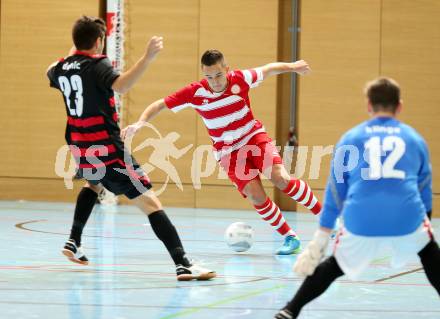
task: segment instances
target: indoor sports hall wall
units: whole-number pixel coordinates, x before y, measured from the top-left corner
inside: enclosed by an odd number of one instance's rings
[[[98,15],[98,2],[85,0],[60,2],[51,0],[28,1],[24,0],[1,0],[1,17],[0,98],[0,115],[1,127],[0,144],[1,148],[0,165],[0,199],[50,200],[73,200],[76,192],[64,188],[62,180],[54,174],[54,162],[56,153],[59,147],[64,144],[64,134],[66,117],[59,93],[49,88],[46,72],[48,65],[67,54],[72,45],[70,33],[73,21],[84,13]]]
[[[79,1],[63,3],[49,1],[1,0],[1,46],[2,50],[1,77],[1,115],[4,133],[0,139],[5,155],[1,159],[0,192],[3,199],[50,200],[74,200],[81,183],[75,182],[76,190],[66,190],[61,179],[54,173],[54,163],[57,150],[63,143],[65,116],[59,93],[49,88],[45,74],[47,66],[56,59],[65,55],[71,47],[70,31],[73,21],[83,13],[98,15],[99,1]],[[146,47],[146,42],[154,33],[165,36],[165,49],[133,91],[125,97],[125,124],[135,121],[147,104],[172,92],[191,82],[200,79],[199,57],[205,48],[216,47],[224,51],[231,66],[239,68],[258,65],[277,59],[277,39],[278,1],[227,1],[221,6],[212,1],[154,1],[128,0],[126,4],[126,54],[128,67],[135,62]],[[226,179],[217,180],[219,169],[215,168],[215,175],[202,179],[202,189],[194,190],[191,174],[192,153],[198,145],[210,143],[204,128],[194,113],[189,110],[177,115],[167,112],[152,122],[164,137],[173,130],[181,134],[175,145],[179,148],[194,144],[186,155],[178,159],[170,158],[172,164],[176,167],[183,186],[183,193],[171,181],[160,198],[169,206],[210,207],[249,207]],[[276,94],[276,79],[272,78],[254,93],[254,110],[263,121],[271,134],[275,134]],[[150,175],[158,190],[167,176],[157,167]],[[135,153],[141,163],[145,163],[151,152],[151,147]],[[155,137],[154,132],[146,130],[137,137],[136,142],[141,143],[147,136]],[[267,190],[272,196],[273,188],[268,185]],[[255,34],[259,37],[260,42],[255,40]],[[205,151],[205,157],[210,153]]]
[[[440,144],[435,126],[440,117],[437,105],[439,101],[440,66],[436,54],[440,48],[440,2],[435,0],[414,1],[406,0],[342,0],[332,1],[308,0],[301,2],[300,57],[310,62],[313,73],[299,81],[298,112],[298,132],[300,144],[309,148],[307,169],[303,177],[316,189],[323,190],[328,171],[329,155],[325,156],[319,176],[309,175],[312,145],[332,146],[343,132],[365,118],[362,89],[365,82],[381,74],[393,76],[402,86],[405,109],[401,117],[424,135],[430,146],[434,172],[434,191],[440,194]],[[0,199],[74,200],[78,190],[66,190],[62,180],[54,173],[54,161],[57,150],[63,143],[65,116],[59,93],[49,88],[45,75],[46,68],[53,60],[66,54],[71,45],[70,32],[73,21],[83,13],[97,15],[100,2],[87,0],[64,2],[45,0],[1,0],[1,15],[0,118],[2,130],[0,141],[2,151],[0,173]],[[165,37],[165,48],[139,83],[125,98],[124,124],[135,121],[148,104],[201,77],[199,59],[205,49],[217,48],[223,51],[232,68],[248,68],[290,56],[289,28],[290,22],[290,0],[227,0],[220,3],[208,0],[178,0],[127,0],[125,10],[127,28],[125,42],[127,67],[132,65],[144,50],[148,39],[156,33]],[[182,193],[171,180],[161,198],[166,206],[250,208],[226,179],[218,179],[218,167],[213,175],[201,178],[201,189],[194,189],[191,169],[195,147],[210,143],[204,126],[191,109],[176,114],[165,112],[151,122],[164,137],[175,130],[180,136],[175,145],[180,149],[193,145],[186,154],[177,159],[170,154],[170,163],[175,166],[183,186]],[[251,93],[253,112],[265,125],[270,135],[284,143],[288,121],[288,98],[289,76],[268,80]],[[157,166],[150,175],[158,190],[167,176]],[[134,153],[141,163],[146,163],[153,148],[147,147]],[[146,129],[135,140],[137,146],[147,138],[157,137],[154,131]],[[284,209],[293,208],[292,203],[278,193],[277,198]],[[202,169],[206,169],[206,158],[210,152],[205,151]],[[439,211],[440,201],[436,199],[434,212]],[[274,189],[266,183],[269,195],[273,195]]]
[[[434,175],[434,214],[440,215],[440,142],[438,128],[440,117],[440,91],[437,87],[440,83],[440,63],[438,59],[440,48],[440,2],[435,0],[414,1],[388,0],[328,1],[309,0],[301,2],[301,24],[300,53],[301,57],[308,60],[313,70],[312,76],[301,79],[299,90],[299,137],[301,145],[333,145],[343,132],[357,123],[366,119],[366,110],[362,89],[367,80],[383,75],[395,78],[401,85],[403,95],[404,107],[401,119],[413,126],[423,135],[429,144]],[[322,190],[325,186],[331,156],[327,155],[324,159],[318,179],[309,181],[314,188]],[[309,177],[308,171],[305,177]]]
[[[136,121],[142,111],[148,104],[173,92],[201,78],[200,63],[200,56],[206,49],[217,48],[223,52],[231,68],[246,68],[260,65],[277,59],[277,35],[278,5],[277,1],[236,1],[230,0],[222,2],[192,0],[186,1],[184,7],[179,0],[158,2],[154,1],[132,0],[127,6],[128,42],[127,54],[131,65],[144,49],[146,39],[153,34],[163,35],[165,40],[165,48],[142,82],[130,93],[127,109],[129,122]],[[210,152],[210,141],[203,123],[191,108],[176,114],[166,110],[151,122],[165,135],[172,131],[178,132],[181,136],[176,144],[180,149],[190,144],[194,145],[187,154],[177,160],[171,159],[178,171],[182,181],[184,192],[180,191],[174,184],[170,184],[162,195],[164,203],[171,205],[202,207],[252,208],[249,203],[245,202],[227,179],[218,179],[219,170],[217,166],[212,175],[200,179],[202,184],[200,189],[194,189],[194,180],[191,176],[191,165],[204,169],[207,163],[216,164]],[[272,78],[252,93],[254,114],[262,120],[270,134],[274,137],[276,124],[276,79]],[[149,175],[158,189],[167,176],[163,171],[156,169]],[[195,146],[206,145],[202,163],[193,161]],[[145,162],[151,154],[144,151],[136,155],[141,162]],[[137,141],[142,141],[152,134],[151,130],[146,130],[138,136]],[[267,184],[267,190],[272,197],[273,188]]]

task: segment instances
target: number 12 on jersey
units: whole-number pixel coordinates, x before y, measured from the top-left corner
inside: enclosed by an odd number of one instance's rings
[[[384,138],[382,144],[380,137],[376,136],[370,138],[364,145],[366,153],[365,155],[365,159],[369,164],[369,168],[362,172],[364,177],[368,179],[375,180],[382,178],[391,178],[404,179],[406,175],[404,171],[395,169],[395,166],[405,152],[406,145],[402,138],[395,136],[388,136]],[[382,164],[381,158],[387,151],[391,151]],[[364,176],[365,171],[368,173]]]
[[[79,75],[71,75],[70,80],[65,76],[60,76],[58,79],[61,91],[63,92],[66,101],[67,107],[71,116],[76,116],[80,117],[83,112],[83,95],[82,97],[83,91],[82,80]],[[71,96],[72,91],[75,91],[74,107],[72,109],[71,105],[70,94]]]

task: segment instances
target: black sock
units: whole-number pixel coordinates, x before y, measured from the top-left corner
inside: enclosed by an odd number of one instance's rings
[[[431,210],[426,213],[430,221],[432,217],[432,210]]]
[[[440,249],[436,241],[432,240],[417,254],[419,255],[424,269],[427,277],[432,286],[436,289],[440,296]]]
[[[79,194],[78,194],[76,206],[75,208],[73,224],[71,230],[70,239],[74,239],[78,247],[81,245],[81,240],[82,232],[91,213],[95,204],[98,194],[91,189],[87,187],[83,187]]]
[[[314,273],[306,278],[294,297],[287,305],[285,308],[291,312],[294,318],[297,318],[303,306],[320,295],[329,287],[331,283],[344,274],[333,255],[319,264]]]
[[[176,229],[167,216],[163,210],[159,210],[148,215],[151,227],[158,238],[163,242],[167,249],[171,257],[176,265],[180,264],[186,267],[192,266],[187,258],[186,258],[184,249]]]

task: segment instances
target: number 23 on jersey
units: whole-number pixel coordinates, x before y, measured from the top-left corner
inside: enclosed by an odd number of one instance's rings
[[[69,80],[66,76],[62,76],[58,77],[59,86],[65,97],[67,107],[71,116],[76,116],[81,117],[83,110],[83,89],[81,77],[78,75],[72,75]],[[71,105],[71,94],[75,91],[74,106]]]

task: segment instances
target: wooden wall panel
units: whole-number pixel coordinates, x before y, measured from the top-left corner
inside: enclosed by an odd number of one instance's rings
[[[146,73],[136,86],[129,92],[125,107],[125,124],[136,121],[147,105],[170,94],[188,84],[198,79],[197,61],[198,57],[199,25],[199,0],[185,1],[185,5],[179,0],[154,1],[132,0],[127,2],[126,9],[126,19],[127,25],[126,44],[127,68],[135,63],[145,50],[147,41],[152,35],[160,35],[164,37],[164,49],[150,66]],[[176,141],[176,146],[181,149],[189,145],[195,145],[185,155],[177,159],[170,157],[170,162],[175,167],[182,182],[187,183],[191,182],[190,174],[191,170],[192,154],[196,144],[196,116],[194,110],[185,110],[176,114],[166,109],[155,119],[151,122],[163,137],[173,132],[177,132],[180,136]],[[154,148],[150,147],[133,153],[141,164],[147,164]],[[135,139],[135,146],[149,138],[158,138],[157,134],[151,129],[143,129]],[[159,168],[155,168],[149,175],[153,182],[163,182],[166,178],[165,172]]]
[[[440,217],[440,194],[436,193],[433,196],[433,208],[432,213],[433,211],[433,217]]]
[[[325,145],[334,145],[340,137],[346,130],[367,118],[365,102],[362,93],[363,86],[366,81],[377,76],[379,71],[380,33],[380,0],[366,0],[352,1],[348,0],[332,1],[307,0],[301,2],[301,18],[300,57],[310,63],[313,72],[308,76],[299,79],[298,115],[299,143],[304,146]],[[310,180],[308,170],[303,178],[307,180],[314,189],[322,189],[325,185],[329,170],[330,156],[325,156],[320,169],[319,179]],[[311,149],[310,147],[307,169],[309,169]]]
[[[404,109],[400,118],[417,129],[425,138],[430,146],[434,175],[434,192],[438,194],[439,190],[440,146],[436,126],[440,114],[437,105],[440,100],[440,94],[437,87],[440,80],[437,53],[440,48],[440,23],[437,18],[440,12],[440,3],[434,0],[418,2],[391,0],[364,1],[340,1],[329,2],[303,1],[301,9],[301,57],[309,61],[314,71],[311,76],[300,80],[299,101],[299,137],[301,145],[333,145],[344,131],[367,118],[362,90],[365,82],[380,75],[394,77],[402,86]],[[320,179],[308,181],[316,189],[323,189],[327,178],[330,156],[327,156],[321,167]],[[307,180],[311,160],[309,151],[308,164],[305,176]],[[435,208],[440,204],[434,203]]]
[[[64,130],[66,118],[64,107],[60,93],[49,87],[46,72],[48,65],[67,54],[72,45],[71,34],[71,28],[74,21],[82,14],[98,15],[98,2],[82,0],[71,2],[64,2],[60,6],[58,2],[47,0],[32,1],[18,0],[2,0],[1,5],[1,53],[0,76],[0,118],[2,130],[0,141],[2,152],[0,159],[0,176],[41,177],[55,177],[54,168],[55,156],[58,148],[64,144]]]
[[[241,1],[227,0],[222,2],[221,6],[212,1],[200,1],[200,33],[199,56],[207,49],[216,48],[223,52],[231,69],[245,69],[260,66],[277,60],[278,10],[278,5],[277,1],[253,0],[245,0]],[[271,77],[265,81],[257,88],[251,90],[251,106],[255,116],[263,121],[268,132],[274,137],[275,131],[275,121],[274,112],[276,108],[276,77]]]
[[[0,177],[0,188],[1,200],[17,200],[40,201],[63,202],[74,202],[76,199],[79,192],[84,184],[84,181],[75,181],[73,185],[73,189],[66,188],[63,180],[56,178],[39,178],[31,177],[27,178],[15,177],[10,178]]]
[[[382,12],[382,36],[381,59],[381,73],[397,80],[401,86],[403,102],[403,110],[400,118],[404,121],[418,130],[424,137],[430,148],[433,171],[433,189],[435,193],[440,194],[440,142],[439,135],[440,111],[439,107],[440,101],[440,63],[439,59],[440,45],[440,2],[434,0],[410,1],[384,0]],[[434,206],[438,207],[440,203],[436,202]]]
[[[436,126],[440,115],[437,105],[440,98],[438,89],[440,65],[436,53],[440,50],[439,1],[423,0],[418,2],[391,0],[348,0],[328,1],[308,0],[301,3],[300,57],[308,61],[313,71],[310,76],[300,78],[298,94],[299,141],[301,145],[333,145],[344,131],[367,118],[362,90],[366,81],[382,74],[394,77],[401,83],[405,108],[401,118],[423,134],[430,146],[434,172],[434,213],[440,210],[439,193],[440,146]],[[0,139],[3,152],[0,161],[0,176],[11,176],[0,180],[0,199],[74,200],[78,191],[66,190],[54,173],[55,152],[64,142],[65,111],[59,93],[48,87],[45,72],[51,62],[67,53],[71,45],[70,32],[73,21],[83,13],[98,15],[98,2],[82,0],[55,5],[51,0],[26,1],[22,0],[1,0],[0,55],[0,120],[3,134]],[[124,125],[135,121],[148,104],[171,93],[185,85],[201,78],[199,59],[204,50],[215,47],[223,51],[231,68],[249,68],[284,58],[291,53],[287,50],[289,0],[271,1],[259,0],[223,1],[221,6],[210,0],[179,0],[128,0],[126,4],[126,51],[127,67],[131,66],[142,53],[149,38],[155,34],[165,36],[165,48],[140,81],[126,97]],[[192,109],[177,114],[167,111],[152,121],[163,137],[174,131],[181,134],[175,145],[179,148],[194,145],[185,156],[169,160],[177,169],[184,189],[182,193],[171,183],[160,197],[166,206],[249,208],[248,202],[242,199],[228,179],[218,179],[219,167],[215,168],[215,174],[202,180],[202,190],[194,189],[190,175],[193,152],[197,146],[210,143],[205,127]],[[261,120],[272,137],[281,137],[285,129],[288,78],[267,79],[260,87],[251,91],[253,114]],[[320,166],[319,179],[308,181],[321,199],[328,173],[329,155]],[[158,190],[167,177],[159,167],[149,174]],[[141,164],[145,164],[152,153],[151,147],[134,153]],[[155,132],[146,129],[135,138],[135,146],[148,138],[155,138]],[[308,152],[306,172],[303,178],[308,180],[312,148]],[[266,191],[272,196],[275,189],[265,180]],[[289,207],[289,201],[280,194],[278,198]],[[43,24],[37,17],[47,16]]]
[[[282,146],[281,155],[283,156],[284,147],[288,141],[290,125],[291,91],[292,74],[284,74],[277,77],[277,99],[276,122],[277,145]],[[291,45],[292,47],[292,32],[288,31],[293,27],[292,6],[292,1],[279,1],[278,16],[278,61],[290,61],[292,56]],[[296,211],[296,205],[291,199],[278,189],[275,189],[275,193],[274,195],[275,201],[282,210]],[[284,158],[283,158],[286,167],[290,170],[287,163],[290,161]],[[294,157],[292,152],[292,158]]]
[[[171,93],[185,85],[201,78],[199,60],[202,46],[211,46],[208,33],[200,34],[200,26],[213,31],[218,21],[223,21],[226,33],[213,32],[219,36],[214,40],[225,52],[233,65],[239,68],[258,66],[276,59],[277,6],[260,0],[257,7],[253,1],[238,3],[231,0],[222,6],[224,12],[218,12],[218,6],[213,7],[213,3],[198,0],[186,1],[184,5],[179,0],[151,1],[130,0],[126,4],[126,51],[127,67],[131,66],[144,51],[148,39],[153,35],[162,35],[165,39],[165,48],[138,84],[125,98],[124,125],[135,121],[148,104]],[[5,123],[6,131],[11,133],[2,137],[2,143],[8,144],[9,157],[1,158],[6,163],[18,159],[11,168],[3,164],[0,176],[13,176],[47,178],[54,178],[53,167],[55,150],[64,143],[62,134],[56,134],[64,130],[65,117],[59,94],[55,91],[48,89],[44,73],[47,66],[53,59],[48,53],[56,52],[52,46],[62,46],[54,57],[63,56],[70,46],[71,42],[65,31],[69,33],[73,20],[79,15],[76,11],[78,3],[62,7],[59,13],[53,11],[54,18],[60,27],[39,24],[35,19],[27,23],[33,13],[49,7],[49,1],[38,1],[25,8],[24,1],[6,1],[2,11],[7,18],[1,21],[11,27],[2,30],[2,45],[11,51],[2,52],[2,67],[2,74],[12,73],[13,67],[10,62],[17,58],[12,49],[19,41],[37,30],[39,34],[46,32],[47,40],[34,37],[29,41],[44,61],[40,63],[29,62],[26,66],[39,67],[37,76],[41,83],[34,87],[36,92],[45,91],[35,100],[44,100],[44,107],[38,107],[39,113],[45,112],[41,119],[27,111],[34,98],[30,95],[16,96],[13,91],[19,85],[25,85],[21,76],[7,83],[6,78],[2,77],[7,86],[2,101],[27,106],[21,111],[11,107],[3,108],[2,118],[10,118],[13,111],[16,116],[15,122]],[[176,115],[167,111],[151,122],[163,137],[174,131],[181,135],[175,144],[179,148],[194,145],[182,158],[170,158],[171,164],[175,166],[185,190],[184,201],[169,196],[170,204],[194,206],[194,192],[190,173],[193,153],[196,146],[209,142],[197,139],[199,131],[196,113],[189,109]],[[254,107],[257,117],[262,118],[270,132],[275,132],[275,79],[267,81],[257,92],[255,99],[259,101]],[[141,164],[146,164],[154,148],[148,147],[133,153]],[[167,175],[157,166],[149,175],[155,184],[162,183]],[[156,132],[146,129],[136,137],[133,149],[147,138],[156,138]],[[39,142],[37,151],[33,148],[31,138],[34,134],[29,123],[32,118],[34,122],[32,128],[37,127]],[[212,178],[211,182],[225,184],[228,190],[236,192],[228,180]],[[237,22],[230,26],[221,16],[232,12]],[[249,11],[255,22],[263,15],[270,17],[257,27],[253,21],[247,21]],[[263,44],[251,39],[256,33],[264,39]],[[21,24],[27,24],[28,28],[21,28],[11,22],[18,20]],[[40,46],[46,49],[49,43],[50,48],[42,54],[38,51]],[[240,38],[233,36],[236,28],[240,29]],[[170,193],[175,186],[171,184],[163,196]],[[95,4],[88,2],[80,10]],[[16,126],[23,128],[17,135]],[[231,41],[224,41],[225,34]],[[98,8],[97,3],[94,9],[96,15]],[[200,18],[201,10],[206,17]],[[51,112],[49,117],[45,109]],[[44,144],[40,135],[44,135]],[[29,150],[32,155],[26,155]]]
[[[231,69],[245,69],[260,66],[277,60],[278,6],[277,1],[249,0],[240,1],[228,0],[222,2],[221,6],[212,1],[200,1],[200,32],[199,57],[208,49],[217,49],[224,53],[227,62]],[[266,80],[257,88],[250,91],[251,105],[255,117],[262,121],[270,135],[275,139],[276,87],[276,78],[274,77]],[[202,182],[208,185],[223,185],[236,192],[235,188],[228,179],[217,179],[218,173],[209,177],[203,178]],[[198,118],[197,133],[197,144],[210,144],[210,140],[202,120]],[[216,202],[215,198],[211,197],[214,193],[203,190],[196,192],[196,206],[200,207],[209,204],[206,196]],[[262,183],[273,191],[272,184],[266,180]],[[207,186],[211,189],[218,189],[213,186]],[[200,63],[198,59],[198,67],[200,70]],[[239,201],[234,205],[240,205]]]
[[[8,178],[0,177],[0,191],[2,195],[1,200],[31,200],[40,201],[63,202],[75,202],[78,194],[84,184],[84,181],[74,181],[73,185],[73,189],[66,188],[63,180],[55,178]],[[182,192],[173,185],[168,185],[164,192],[158,193],[159,199],[168,207],[172,206],[181,207],[192,207],[194,202],[194,190],[191,184],[184,184]],[[120,204],[130,204],[130,201],[124,196],[119,196]],[[163,184],[154,184],[156,190],[161,190]]]

